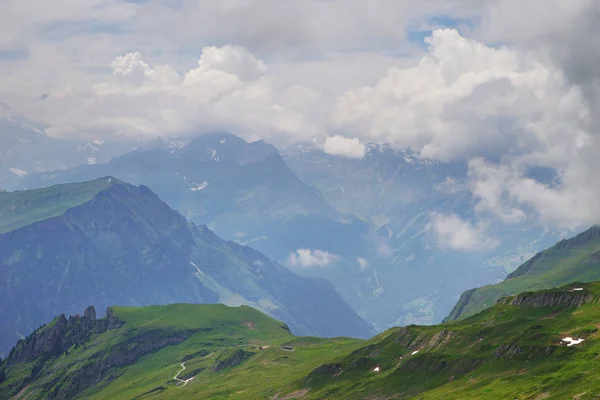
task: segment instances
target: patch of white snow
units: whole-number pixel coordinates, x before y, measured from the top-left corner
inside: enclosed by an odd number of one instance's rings
[[[562,339],[563,342],[566,342],[568,347],[579,344],[585,340],[583,339],[574,339],[570,337],[567,337]]]
[[[190,264],[194,267],[195,267],[199,275],[204,275],[202,271],[199,268],[194,262],[190,261]]]
[[[198,186],[194,187],[192,187],[191,190],[194,191],[199,191],[203,190],[208,186],[208,182],[205,181],[200,184],[194,184]]]
[[[210,155],[211,156],[209,157],[217,162],[221,161],[217,155],[217,150],[209,147],[206,148],[206,153]]]

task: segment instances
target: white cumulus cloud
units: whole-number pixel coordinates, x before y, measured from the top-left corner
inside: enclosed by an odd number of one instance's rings
[[[448,193],[469,192],[475,206],[462,226],[480,232],[497,223],[541,222],[556,227],[574,229],[600,221],[599,141],[600,85],[598,38],[600,3],[590,0],[471,1],[467,0],[379,0],[371,2],[344,0],[291,2],[268,0],[268,7],[258,0],[201,2],[69,0],[59,7],[42,0],[0,0],[0,97],[31,118],[47,124],[49,134],[64,137],[105,137],[197,134],[212,129],[229,130],[248,139],[262,138],[277,145],[298,142],[317,142],[330,154],[359,158],[364,155],[363,142],[387,142],[396,147],[411,150],[428,159],[459,161],[468,165],[468,177],[458,182],[448,181],[437,188]],[[548,169],[556,175],[551,181],[532,176],[531,169]],[[426,47],[411,40],[407,32],[427,35]],[[458,29],[442,29],[441,15]],[[469,243],[468,234],[456,243]]]
[[[364,140],[387,141],[399,147],[412,149],[424,157],[442,160],[462,159],[475,155],[498,155],[510,152],[520,154],[536,151],[546,139],[567,132],[575,136],[580,135],[578,124],[585,115],[578,90],[568,85],[561,71],[536,59],[533,55],[516,51],[506,47],[493,47],[462,36],[455,29],[440,29],[432,31],[432,36],[426,39],[430,50],[417,65],[407,68],[392,68],[375,86],[365,86],[347,91],[341,96],[332,118],[337,125],[347,131],[352,132]]]
[[[359,138],[348,138],[338,135],[327,137],[327,138],[324,144],[324,149],[325,153],[350,158],[363,158],[366,153],[366,149],[364,145],[360,143]]]
[[[267,73],[266,65],[247,50],[237,46],[209,47],[203,49],[197,66],[181,74],[169,66],[153,66],[145,61],[141,53],[135,52],[116,57],[111,65],[114,74],[104,82],[94,85],[91,93],[85,94],[89,101],[81,103],[78,95],[67,95],[45,103],[50,134],[57,136],[79,135],[83,132],[94,134],[107,131],[123,135],[135,136],[144,135],[170,135],[192,133],[215,129],[230,130],[247,137],[254,135],[267,138],[277,135],[279,142],[287,140],[294,141],[302,137],[307,140],[319,134],[320,128],[316,127],[298,110],[305,106],[289,96],[284,96],[276,89]],[[309,96],[313,92],[309,89],[304,90],[297,85],[289,90]],[[63,111],[60,116],[56,114],[57,107]]]
[[[475,225],[469,221],[465,221],[455,214],[451,214],[447,215],[438,213],[431,213],[430,220],[427,229],[433,232],[440,248],[448,248],[461,251],[480,251],[493,249],[499,245],[499,242],[495,239],[487,236],[484,227]]]
[[[339,256],[326,251],[306,249],[299,249],[290,254],[287,261],[289,265],[297,267],[307,268],[318,267],[326,267],[333,263],[337,262],[340,258]]]

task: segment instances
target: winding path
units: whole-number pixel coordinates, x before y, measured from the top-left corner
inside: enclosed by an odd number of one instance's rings
[[[183,383],[184,384],[179,387],[181,387],[185,386],[187,383],[194,379],[194,377],[192,377],[186,380],[180,379],[178,376],[186,369],[185,364],[185,362],[184,361],[181,365],[182,369],[172,378],[175,380]]]

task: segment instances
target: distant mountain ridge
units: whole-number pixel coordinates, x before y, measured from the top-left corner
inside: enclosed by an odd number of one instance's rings
[[[9,104],[0,100],[0,189],[11,189],[18,185],[19,179],[25,176],[39,172],[69,168],[82,164],[91,164],[107,162],[113,157],[131,150],[140,145],[133,140],[105,141],[99,138],[86,140],[60,139],[51,137],[46,134],[44,125],[29,119],[15,112]]]
[[[359,293],[371,293],[378,287],[369,278],[370,273],[363,271],[356,259],[378,253],[372,227],[358,218],[341,213],[332,206],[319,190],[300,179],[288,166],[275,147],[262,141],[249,143],[231,133],[213,132],[190,139],[161,139],[116,158],[105,164],[89,165],[31,175],[20,180],[20,188],[34,188],[54,184],[90,180],[100,176],[110,175],[131,183],[148,186],[173,208],[195,223],[208,226],[220,236],[254,248],[283,263],[287,261],[289,256],[302,249],[319,250],[332,254],[332,262],[315,275],[299,266],[294,272],[327,279],[343,276],[334,283],[341,296],[359,313],[366,318],[378,308],[362,302]]]
[[[504,296],[515,295],[527,291],[546,289],[563,286],[572,282],[588,282],[600,280],[600,225],[596,225],[570,239],[563,239],[550,248],[538,253],[510,274],[503,282],[469,290],[463,293],[451,312],[444,321],[449,321],[468,317],[494,305],[497,300]]]
[[[0,261],[0,301],[4,306],[0,312],[3,323],[0,329],[0,346],[5,350],[18,338],[17,334],[26,335],[51,315],[75,312],[90,303],[103,310],[111,304],[132,305],[163,304],[180,302],[242,304],[251,305],[287,322],[294,332],[324,336],[367,336],[372,332],[367,323],[355,314],[326,281],[300,277],[251,248],[222,240],[206,227],[193,225],[171,209],[146,186],[134,187],[111,176],[88,182],[60,185],[42,189],[0,193]]]
[[[391,326],[418,323],[433,323],[444,318],[464,290],[491,282],[498,282],[517,266],[554,240],[538,226],[490,226],[503,244],[494,251],[459,251],[439,246],[430,223],[432,213],[455,214],[467,220],[472,218],[472,199],[465,187],[466,165],[459,163],[442,163],[423,159],[412,153],[383,144],[367,144],[365,158],[349,159],[324,153],[321,149],[305,145],[287,148],[281,151],[263,141],[248,142],[228,132],[211,132],[196,137],[160,138],[103,164],[85,165],[66,169],[32,174],[19,179],[19,188],[30,188],[95,179],[100,176],[110,175],[131,183],[148,186],[173,208],[195,223],[208,226],[221,237],[255,248],[301,275],[328,279],[354,310],[380,330]],[[297,263],[299,251],[309,256]]]
[[[374,227],[375,242],[379,252],[361,255],[366,278],[374,283],[370,293],[361,292],[362,300],[377,308],[368,314],[380,329],[393,325],[426,324],[438,322],[450,312],[452,306],[464,290],[492,282],[498,282],[521,263],[554,241],[557,236],[530,222],[509,226],[492,223],[489,229],[501,244],[495,249],[453,249],[436,236],[432,215],[455,215],[467,221],[476,220],[473,210],[475,200],[468,189],[467,164],[462,162],[442,162],[425,159],[411,151],[397,148],[388,144],[366,143],[364,158],[346,158],[325,153],[322,149],[309,145],[293,145],[283,150],[282,155],[289,166],[304,181],[319,189],[334,208],[363,220]],[[338,279],[332,275],[327,278],[334,283]]]

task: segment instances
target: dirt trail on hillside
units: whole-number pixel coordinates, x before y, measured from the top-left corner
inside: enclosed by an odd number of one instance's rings
[[[181,365],[182,369],[172,378],[175,380],[184,383],[179,387],[184,387],[187,383],[194,379],[194,377],[192,377],[186,380],[182,379],[179,378],[179,375],[186,369],[185,364],[185,362],[184,361]]]

